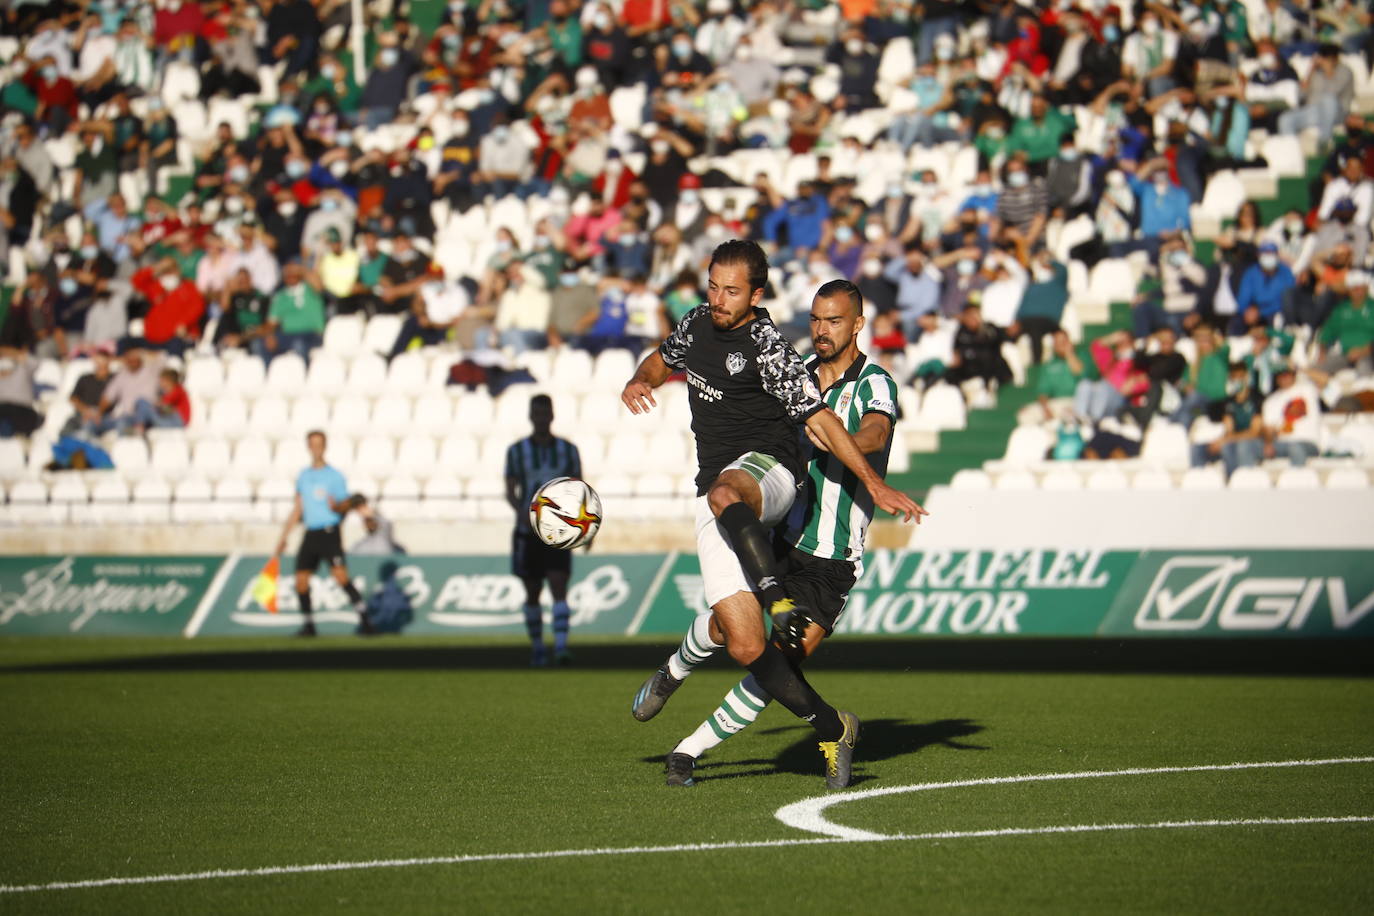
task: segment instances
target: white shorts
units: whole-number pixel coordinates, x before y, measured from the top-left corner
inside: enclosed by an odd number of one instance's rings
[[[706,606],[712,606],[735,593],[753,591],[753,586],[746,576],[724,530],[712,512],[706,495],[697,497],[695,516],[698,555],[702,576]],[[752,452],[729,465],[725,470],[742,469],[759,481],[762,494],[762,523],[766,529],[775,526],[787,515],[796,497],[796,483],[792,475],[782,464],[767,456]]]

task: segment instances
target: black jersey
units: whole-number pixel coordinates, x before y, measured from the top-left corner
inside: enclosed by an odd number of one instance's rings
[[[777,329],[765,309],[754,309],[755,319],[729,332],[716,329],[711,322],[709,305],[702,304],[687,314],[660,346],[660,354],[669,368],[686,370],[698,460],[697,491],[701,496],[725,467],[751,450],[767,454],[782,463],[798,482],[802,480],[803,465],[797,425],[824,407],[818,390],[797,353]]]

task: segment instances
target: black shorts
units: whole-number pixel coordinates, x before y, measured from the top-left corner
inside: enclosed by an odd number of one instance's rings
[[[850,561],[819,558],[792,548],[781,559],[784,591],[794,602],[807,608],[812,619],[824,626],[828,635],[832,634],[836,623],[844,608],[849,593],[856,581],[856,564]]]
[[[516,529],[513,534],[512,543],[512,573],[519,578],[524,579],[542,578],[547,574],[553,572],[571,573],[571,551],[548,546],[531,531]]]
[[[325,562],[331,567],[344,565],[345,557],[338,525],[320,529],[308,529],[303,537],[296,558],[295,571],[315,572],[321,562]]]

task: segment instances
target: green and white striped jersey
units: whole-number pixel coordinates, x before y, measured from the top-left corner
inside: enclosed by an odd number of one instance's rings
[[[784,535],[788,543],[807,554],[828,559],[858,561],[862,558],[866,529],[874,513],[872,497],[856,476],[830,453],[813,448],[807,468],[806,487],[788,517]],[[823,400],[838,416],[852,436],[857,434],[864,415],[875,412],[888,416],[895,424],[897,394],[896,383],[885,370],[860,354],[841,379],[823,393]],[[880,451],[867,455],[869,462],[880,475],[885,475],[891,444],[890,438]],[[812,353],[805,361],[806,369],[815,377],[820,360]]]

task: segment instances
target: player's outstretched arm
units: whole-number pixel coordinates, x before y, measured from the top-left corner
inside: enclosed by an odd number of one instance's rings
[[[806,421],[807,432],[812,434],[853,473],[861,480],[874,500],[875,506],[906,521],[916,520],[919,524],[922,516],[930,514],[907,495],[887,485],[868,462],[859,446],[836,415],[826,407],[811,415]]]
[[[669,378],[670,370],[659,351],[655,349],[646,356],[639,366],[635,374],[622,391],[622,400],[633,415],[645,413],[657,405],[652,392]]]

